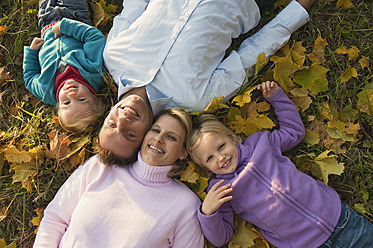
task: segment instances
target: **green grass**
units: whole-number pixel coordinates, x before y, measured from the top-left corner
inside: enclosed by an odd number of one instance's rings
[[[27,1],[5,0],[0,3],[0,26],[7,26],[6,31],[0,37],[0,67],[10,75],[3,82],[0,77],[0,216],[7,215],[0,222],[0,240],[4,238],[7,245],[13,242],[18,247],[31,247],[35,237],[34,232],[36,228],[30,221],[37,216],[35,209],[45,207],[66,179],[74,169],[67,159],[61,161],[45,156],[36,165],[36,173],[29,182],[30,190],[23,188],[20,182],[13,183],[11,165],[4,160],[4,150],[12,144],[20,150],[28,151],[35,147],[40,147],[44,152],[50,148],[50,138],[48,134],[54,131],[62,132],[52,119],[56,113],[55,109],[40,102],[25,89],[22,75],[23,45],[29,45],[34,37],[40,34],[37,26],[37,1],[33,1],[36,5],[29,5]],[[319,33],[328,43],[326,50],[326,67],[330,70],[327,75],[329,84],[329,90],[314,97],[312,105],[301,117],[306,121],[309,115],[321,116],[319,106],[326,101],[337,110],[351,105],[351,113],[355,113],[345,118],[352,118],[361,125],[360,140],[353,144],[342,146],[347,151],[339,156],[339,160],[344,163],[345,169],[341,176],[331,175],[328,184],[339,193],[342,200],[352,207],[362,205],[366,217],[372,220],[373,206],[373,123],[372,116],[356,111],[357,95],[365,85],[373,83],[371,68],[373,56],[372,42],[373,38],[372,18],[373,4],[371,0],[352,1],[355,7],[347,10],[335,7],[337,0],[316,1],[311,11],[311,22],[300,29],[291,37],[291,41],[303,41],[303,46],[309,51],[313,49],[313,44]],[[348,61],[344,55],[334,54],[335,49],[341,46],[356,46],[362,55],[370,58],[370,69],[361,69],[358,62]],[[292,157],[311,152],[320,154],[324,148],[318,145],[311,147],[301,144],[287,154]],[[105,98],[108,107],[116,101],[116,90],[111,77],[106,77],[109,87],[102,94]],[[96,141],[99,125],[88,131],[85,135],[92,135],[92,141],[84,145],[83,157],[87,158],[93,154],[93,145]],[[337,83],[342,72],[346,70],[349,64],[358,70],[358,76],[341,85]],[[273,17],[277,10],[271,9],[265,13],[261,25]],[[257,29],[234,41],[232,46],[234,50],[243,38],[258,30]],[[105,34],[110,28],[110,23],[102,29]],[[120,0],[107,2],[120,6]]]

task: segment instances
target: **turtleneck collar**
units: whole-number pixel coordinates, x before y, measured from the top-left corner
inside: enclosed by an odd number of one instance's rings
[[[167,175],[171,169],[172,165],[168,166],[153,166],[146,163],[144,161],[141,156],[140,151],[138,154],[138,160],[134,163],[130,169],[130,173],[131,173],[133,177],[143,184],[148,185],[158,185],[162,184],[169,183],[173,180],[167,176]]]

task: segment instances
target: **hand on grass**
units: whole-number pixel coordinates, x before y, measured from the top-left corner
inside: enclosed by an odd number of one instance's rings
[[[276,82],[272,81],[267,81],[257,86],[257,89],[262,91],[263,95],[266,99],[270,98],[278,89],[279,87]]]
[[[229,193],[233,191],[230,184],[222,185],[224,186],[219,187],[224,181],[225,180],[221,180],[216,183],[215,183],[207,194],[203,202],[202,207],[202,213],[206,215],[211,215],[217,211],[222,204],[232,199],[232,196],[225,196]]]
[[[44,39],[36,37],[35,37],[32,42],[30,46],[30,48],[36,50],[40,50],[41,47],[44,43]]]

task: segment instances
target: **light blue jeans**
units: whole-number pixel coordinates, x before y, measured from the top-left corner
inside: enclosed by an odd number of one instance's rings
[[[320,248],[366,248],[373,247],[373,225],[369,221],[346,205],[347,204],[342,203],[341,210],[341,215],[338,223],[336,228],[332,234],[329,238]]]
[[[40,0],[39,3],[38,21],[39,29],[42,30],[46,25],[62,20],[64,17],[82,22],[87,24],[92,25],[90,14],[87,2],[86,0]]]

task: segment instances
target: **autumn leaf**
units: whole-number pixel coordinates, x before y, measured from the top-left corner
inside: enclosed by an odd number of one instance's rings
[[[328,176],[331,174],[341,175],[344,170],[344,168],[343,163],[338,163],[336,157],[336,155],[329,155],[327,154],[331,151],[327,150],[321,154],[317,157],[316,157],[314,161],[315,163],[312,168],[312,171],[314,175],[318,177],[326,184],[328,184]]]
[[[362,69],[367,68],[369,68],[369,58],[364,56],[362,56],[362,57],[359,61],[359,63]]]
[[[234,102],[239,106],[242,107],[244,104],[252,102],[251,101],[251,94],[252,92],[255,88],[248,90],[243,93],[244,94],[238,95],[231,101]]]
[[[100,0],[100,2],[91,2],[91,6],[94,14],[93,15],[93,22],[94,26],[99,27],[97,26],[102,26],[106,25],[106,24],[110,18],[114,16],[117,9],[117,6],[111,4],[109,5],[108,6],[104,0]]]
[[[33,218],[30,222],[35,226],[39,227],[41,221],[43,217],[43,214],[44,208],[38,208],[33,210],[36,212],[37,216]],[[38,228],[37,227],[34,233],[37,234],[37,232]]]
[[[219,109],[229,109],[229,106],[226,105],[221,103],[224,97],[222,96],[218,97],[216,97],[212,99],[208,106],[203,110],[203,113],[208,113],[212,114],[216,113]]]
[[[355,7],[354,6],[350,0],[338,0],[338,1],[336,5],[337,9],[338,8],[342,6],[347,9],[351,8]]]
[[[5,158],[9,163],[17,163],[30,162],[32,158],[28,153],[28,152],[23,150],[19,151],[17,148],[12,145],[8,148],[4,150]]]
[[[2,36],[5,32],[7,30],[7,26],[5,24],[4,26],[0,26],[0,36]]]
[[[260,53],[257,58],[257,61],[255,67],[255,72],[254,76],[255,76],[263,69],[266,64],[268,64],[269,59],[266,59],[265,53]]]
[[[229,248],[235,248],[252,247],[255,245],[255,241],[256,239],[260,239],[266,243],[267,243],[267,247],[269,247],[268,243],[264,239],[260,233],[255,229],[253,225],[238,217],[236,217],[234,223],[234,233],[232,238],[228,245]]]
[[[302,140],[306,143],[310,145],[315,145],[319,143],[320,142],[319,135],[318,133],[309,129],[306,129],[306,134],[304,139]]]
[[[263,112],[269,111],[271,106],[268,102],[264,101],[259,103],[258,102],[256,110],[260,113]]]
[[[353,77],[357,78],[358,76],[357,77],[357,72],[355,68],[354,68],[349,65],[348,66],[348,67],[346,71],[341,75],[341,79],[340,84],[342,84],[348,81]]]
[[[301,67],[288,58],[285,57],[279,58],[275,64],[274,73],[274,78],[277,83],[282,87],[282,89],[286,90],[293,87],[292,77],[294,73],[295,72],[301,69]]]
[[[308,95],[308,91],[306,88],[302,87],[303,88],[292,88],[294,89],[290,90],[290,93],[294,96],[292,100],[294,104],[296,107],[301,109],[302,111],[303,112],[308,109],[312,102],[312,100]]]
[[[290,52],[292,57],[292,60],[297,64],[302,67],[306,58],[305,52],[306,50],[307,49],[302,46],[302,42],[300,41],[294,44]]]
[[[352,46],[351,48],[347,49],[347,48],[343,46],[338,48],[335,51],[335,53],[340,54],[347,54],[348,56],[348,60],[351,60],[355,62],[359,55],[360,51],[356,46]]]
[[[316,95],[321,92],[324,92],[328,90],[328,81],[326,75],[326,73],[330,70],[320,65],[312,65],[311,67],[295,72],[293,77],[294,83],[304,87],[310,91],[312,95]]]
[[[323,65],[325,60],[325,48],[328,44],[326,40],[322,38],[320,34],[319,34],[317,39],[315,40],[312,53],[309,56],[310,60],[314,63],[316,64]]]
[[[370,116],[373,117],[373,90],[369,89],[364,89],[364,90],[358,93],[357,96],[357,97],[359,100],[357,104],[357,106],[361,112],[366,113]]]
[[[51,138],[50,145],[50,149],[46,151],[46,156],[50,158],[54,158],[59,159],[63,158],[67,156],[71,153],[69,147],[71,143],[68,136],[64,133],[63,133],[59,135],[56,131],[47,135]]]
[[[287,6],[291,1],[292,0],[278,0],[274,2],[274,7],[276,8],[281,7],[283,8]]]
[[[195,172],[194,167],[195,169],[195,164],[192,160],[190,163],[189,161],[189,166],[185,169],[181,175],[181,176],[180,180],[186,182],[192,183],[196,183],[200,176],[199,174]]]
[[[208,182],[209,178],[203,177],[201,176],[197,181],[197,182],[199,185],[198,191],[196,193],[198,197],[202,200],[204,200],[206,196],[206,194],[205,190],[208,186]]]

